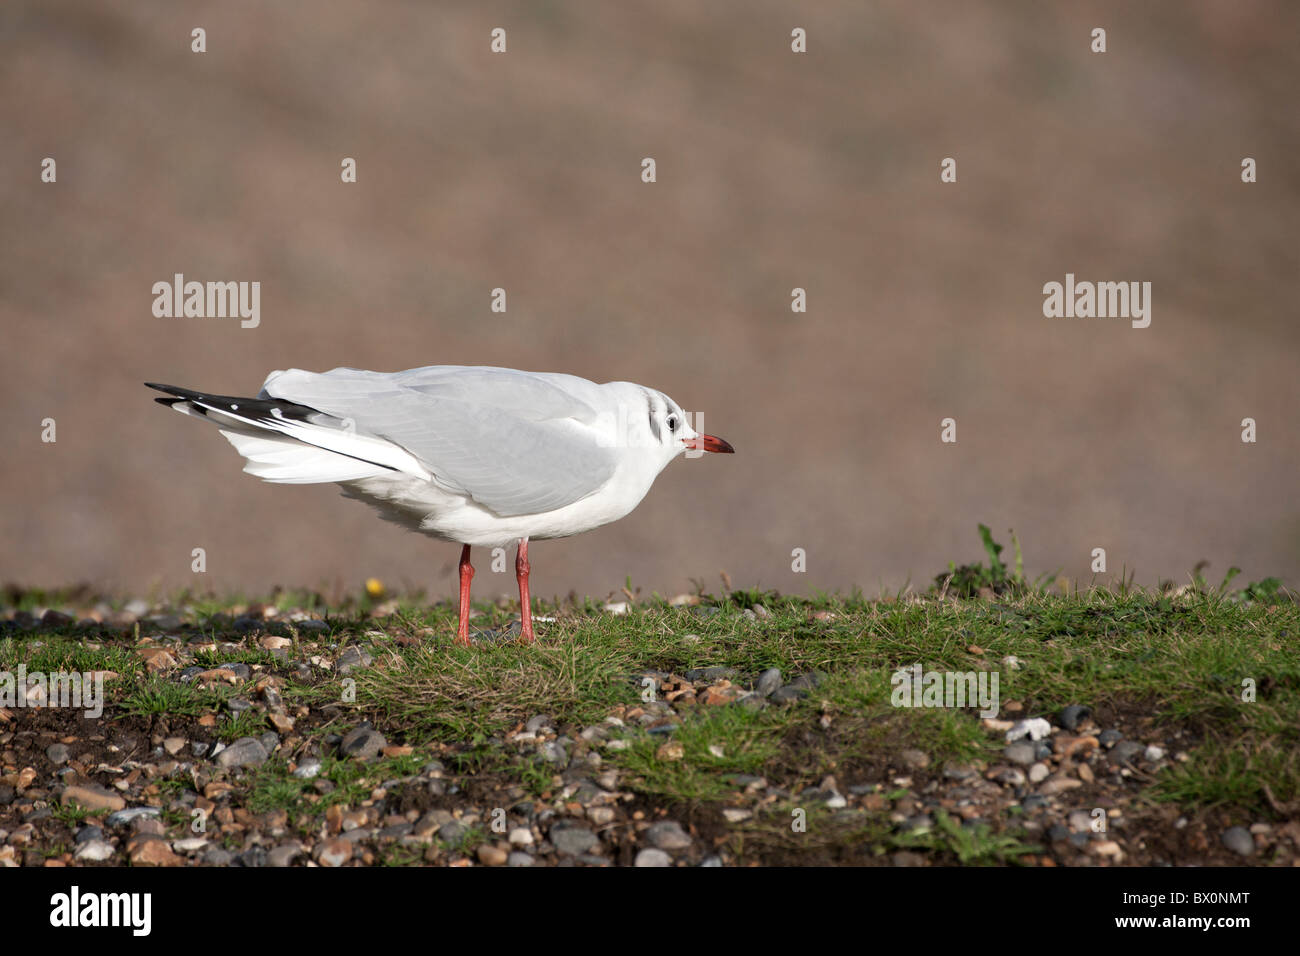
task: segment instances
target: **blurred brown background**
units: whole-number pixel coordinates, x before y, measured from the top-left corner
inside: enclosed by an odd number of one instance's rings
[[[271,369],[489,364],[641,382],[664,390],[738,448],[736,456],[673,463],[633,515],[603,530],[534,548],[535,594],[610,593],[629,575],[645,591],[683,592],[693,577],[796,591],[924,584],[949,561],[980,558],[976,522],[1018,531],[1031,573],[1059,570],[1087,581],[1092,547],[1149,586],[1210,558],[1212,579],[1235,563],[1250,577],[1300,578],[1300,508],[1296,502],[1300,112],[1300,5],[1286,2],[724,3],[84,3],[8,0],[0,9],[0,204],[1,580],[52,586],[84,580],[136,594],[161,587],[357,586],[365,576],[450,595],[457,549],[386,524],[332,487],[261,484],[214,429],[164,411],[140,383],[150,380],[251,395]],[[179,271],[189,279],[261,281],[261,327],[243,330],[236,319],[153,318],[151,285]],[[1122,319],[1044,319],[1042,285],[1077,278],[1153,282],[1152,326],[1137,331]],[[479,554],[478,594],[512,591]],[[208,575],[190,574],[191,548],[207,548]],[[958,444],[939,443],[940,419],[958,420]],[[340,183],[342,157],[358,159],[359,183]],[[939,183],[940,160],[957,158],[958,183]],[[1242,157],[1259,161],[1259,183],[1241,184]],[[1091,54],[1089,32],[1104,26],[1110,52]],[[489,52],[491,28],[507,29],[508,53]],[[808,289],[808,314],[791,314],[793,287]],[[794,26],[808,30],[808,54],[790,52]],[[58,160],[56,185],[38,181],[45,156]],[[507,289],[509,312],[490,312],[490,290]],[[644,156],[658,160],[658,183],[639,181]],[[1258,420],[1258,444],[1239,441],[1245,416]],[[207,29],[207,53],[189,52],[194,26]],[[40,443],[44,417],[57,419],[57,444]],[[808,573],[790,572],[794,547],[807,549]]]

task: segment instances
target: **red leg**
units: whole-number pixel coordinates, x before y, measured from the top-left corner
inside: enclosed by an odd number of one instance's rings
[[[527,552],[528,543],[527,538],[522,538],[519,544],[516,562],[516,569],[520,598],[521,620],[521,638],[524,642],[531,643],[535,641],[532,625],[529,586],[530,565],[528,561]]]
[[[467,543],[463,548],[459,565],[460,588],[459,593],[459,624],[456,642],[464,646],[470,646],[471,642],[468,635],[468,623],[470,607],[470,584],[475,571],[470,563],[470,547]]]

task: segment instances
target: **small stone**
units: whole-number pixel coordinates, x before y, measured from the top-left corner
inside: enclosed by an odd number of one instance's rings
[[[1097,738],[1092,736],[1081,736],[1059,735],[1054,740],[1055,752],[1065,759],[1069,759],[1078,754],[1089,750],[1096,749],[1099,745]]]
[[[1013,763],[1025,766],[1035,763],[1037,748],[1033,743],[1026,741],[1017,741],[1005,747],[1003,753],[1007,760]]]
[[[1024,772],[1018,768],[1010,767],[1003,767],[1001,768],[995,768],[989,772],[989,778],[1006,786],[1022,786],[1026,781],[1026,776]]]
[[[501,866],[507,863],[509,855],[507,851],[495,845],[486,843],[479,846],[476,854],[480,863],[489,866]]]
[[[1224,846],[1231,851],[1242,856],[1253,856],[1256,850],[1253,838],[1246,828],[1239,826],[1234,826],[1224,831],[1221,838]]]
[[[382,734],[372,728],[363,726],[354,729],[344,736],[339,748],[341,753],[359,760],[369,760],[379,755],[380,751],[387,746],[387,742]]]
[[[913,770],[923,769],[930,765],[930,758],[928,754],[918,749],[912,748],[901,750],[900,756],[905,766]]]
[[[237,740],[217,754],[215,760],[218,766],[224,769],[231,769],[248,766],[259,766],[268,759],[269,754],[259,739],[251,737],[244,737]]]
[[[557,741],[545,742],[539,749],[538,754],[542,760],[561,769],[567,768],[569,761],[569,755],[565,747]]]
[[[1071,829],[1077,832],[1091,831],[1093,818],[1088,812],[1081,810],[1075,810],[1070,813],[1067,819],[1068,824]]]
[[[666,820],[651,825],[646,832],[646,838],[655,846],[662,850],[681,850],[689,848],[692,843],[692,839],[676,821]]]
[[[1115,764],[1129,763],[1140,754],[1144,753],[1145,749],[1142,744],[1128,740],[1117,743],[1108,753],[1107,757],[1110,763]]]
[[[73,856],[76,861],[102,862],[112,858],[115,852],[114,847],[109,843],[101,839],[92,839],[81,844]]]
[[[1083,786],[1082,781],[1059,775],[1055,775],[1040,785],[1039,792],[1045,796],[1050,796]]]
[[[1064,708],[1059,715],[1060,725],[1069,731],[1075,731],[1083,720],[1092,715],[1088,706],[1073,704]]]
[[[346,649],[339,659],[337,670],[339,674],[344,675],[356,670],[370,665],[374,657],[365,648],[354,645]]]
[[[1112,859],[1116,862],[1122,862],[1125,854],[1120,846],[1117,842],[1108,840],[1102,840],[1091,843],[1091,849],[1096,855]]]
[[[125,801],[121,796],[98,785],[88,783],[79,785],[70,785],[64,789],[60,802],[65,805],[74,804],[91,811],[120,810],[125,807]]]
[[[672,867],[672,858],[661,849],[653,848],[646,848],[639,851],[634,862],[635,867]]]
[[[353,843],[346,839],[334,838],[320,844],[317,855],[317,861],[321,866],[332,867],[341,867],[351,859],[354,851]]]
[[[143,834],[132,838],[129,848],[129,854],[132,865],[141,866],[157,866],[170,867],[183,865],[184,861],[174,853],[166,840],[155,835]]]
[[[549,837],[551,842],[559,853],[577,856],[585,853],[599,845],[599,838],[591,831],[584,827],[572,826],[558,827],[552,827]]]
[[[1051,732],[1051,725],[1041,717],[1017,721],[1006,733],[1006,742],[1011,743],[1027,736],[1030,740],[1037,741],[1049,736]]]
[[[458,821],[453,820],[440,826],[437,832],[438,839],[454,848],[458,848],[464,840],[469,831],[467,827]]]
[[[769,668],[760,675],[755,686],[755,693],[764,698],[771,696],[774,692],[782,686],[782,675],[779,668]]]
[[[112,827],[122,826],[144,820],[158,818],[161,813],[161,808],[152,806],[139,806],[120,810],[109,815],[105,821],[106,825]]]
[[[554,731],[552,720],[548,715],[540,714],[529,719],[525,726],[525,731],[529,733],[536,734],[543,732],[543,730]]]
[[[301,855],[303,851],[301,846],[297,844],[282,844],[269,851],[267,858],[267,865],[274,867],[290,867],[297,857]]]
[[[656,752],[656,758],[661,761],[667,762],[680,760],[684,758],[684,746],[681,742],[674,740],[670,740],[659,747]]]

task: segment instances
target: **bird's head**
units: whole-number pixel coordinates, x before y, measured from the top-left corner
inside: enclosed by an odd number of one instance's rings
[[[704,453],[734,453],[733,447],[723,439],[697,431],[685,411],[674,401],[662,392],[640,386],[632,386],[620,412],[626,423],[623,433],[631,445],[645,449],[656,458],[661,469],[677,456],[685,452],[694,457]],[[694,424],[700,424],[700,417],[697,413]]]

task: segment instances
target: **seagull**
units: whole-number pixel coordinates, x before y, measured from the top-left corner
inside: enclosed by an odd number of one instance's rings
[[[218,395],[163,384],[144,383],[170,397],[154,399],[176,411],[210,421],[246,460],[244,471],[271,483],[339,483],[344,495],[373,505],[384,518],[438,539],[461,544],[457,644],[469,646],[470,548],[517,546],[515,567],[520,598],[522,642],[534,642],[529,593],[528,542],[574,535],[623,518],[639,504],[660,472],[679,454],[734,453],[726,440],[694,431],[680,405],[658,390],[627,382],[596,383],[571,375],[479,366],[431,366],[390,373],[344,368],[319,373],[296,369],[272,371],[255,399]]]

